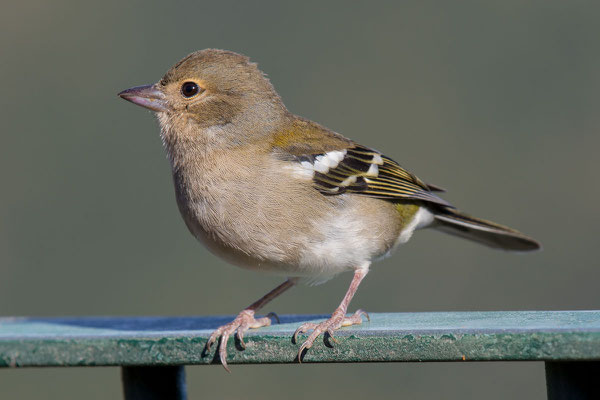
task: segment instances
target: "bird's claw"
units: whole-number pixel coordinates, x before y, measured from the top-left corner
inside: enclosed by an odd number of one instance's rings
[[[325,335],[324,340],[328,342],[326,343],[329,347],[333,347],[334,346],[330,343],[332,342],[336,344],[339,344],[339,342],[334,336],[334,330],[332,329],[327,329],[325,333],[327,334]]]
[[[223,327],[220,327],[212,333],[207,342],[205,346],[205,352],[210,352],[211,346],[215,343],[217,339],[221,334],[222,330],[225,326],[221,326]]]
[[[315,329],[318,325],[318,324],[309,322],[309,323],[302,324],[301,326],[297,328],[293,335],[292,340],[292,341],[295,345],[297,342],[297,338],[299,334],[309,332],[307,331]]]
[[[253,310],[242,310],[233,321],[218,328],[211,334],[205,346],[203,354],[209,354],[212,345],[219,339],[219,346],[218,350],[221,363],[228,372],[231,372],[227,365],[227,342],[230,336],[235,333],[239,341],[239,345],[243,351],[247,347],[243,339],[244,338],[244,334],[247,330],[271,325],[271,320],[269,317],[255,318]]]
[[[297,338],[299,334],[312,330],[313,331],[300,347],[298,353],[298,361],[302,363],[302,356],[304,351],[310,349],[317,337],[325,332],[324,343],[330,347],[333,347],[329,341],[339,344],[339,342],[334,336],[334,332],[341,327],[354,325],[362,323],[362,316],[364,316],[370,321],[368,314],[362,310],[358,310],[350,316],[346,317],[342,310],[336,310],[329,319],[318,324],[310,322],[304,324],[297,328],[293,335],[292,339],[293,343],[297,343]]]
[[[312,345],[312,343],[310,343],[304,342],[299,349],[297,357],[299,363],[302,363],[302,356],[304,351],[309,349]]]
[[[267,324],[266,319],[270,319],[272,318],[276,320],[279,325],[280,320],[275,312],[269,312],[266,316],[257,320],[253,320],[260,325],[253,324],[248,322],[245,322],[237,328],[236,335],[238,339],[241,349],[245,351],[246,347],[244,340],[243,341],[244,333],[250,328],[257,328],[271,325],[270,320]]]
[[[281,323],[279,318],[277,314],[274,312],[269,312],[266,316],[266,318],[272,318],[276,320],[279,325]]]
[[[361,309],[358,309],[356,312],[349,317],[345,317],[342,323],[342,326],[349,326],[362,323],[362,316],[364,316],[370,323],[370,318],[368,314],[368,313]]]

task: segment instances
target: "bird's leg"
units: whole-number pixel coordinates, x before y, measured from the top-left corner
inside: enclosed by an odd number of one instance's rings
[[[205,352],[209,352],[212,345],[220,336],[219,347],[219,355],[222,365],[230,373],[226,360],[227,354],[226,349],[229,336],[237,331],[237,335],[241,346],[245,349],[245,344],[243,340],[244,332],[250,329],[258,328],[271,325],[269,316],[273,316],[278,320],[277,316],[272,312],[265,317],[259,318],[255,318],[255,312],[288,289],[295,285],[297,279],[290,278],[281,284],[261,298],[240,312],[233,321],[218,328],[212,333],[206,344]]]
[[[350,316],[346,316],[348,306],[362,280],[368,272],[368,268],[361,268],[356,270],[349,288],[341,303],[328,320],[318,324],[314,323],[306,323],[300,326],[295,332],[293,336],[293,342],[296,343],[298,334],[313,330],[307,339],[301,346],[298,353],[298,362],[302,361],[302,352],[312,347],[314,341],[321,333],[326,333],[331,341],[337,342],[333,336],[334,331],[344,326],[350,326],[356,324],[361,324],[363,314],[368,320],[369,318],[367,313],[360,309]]]

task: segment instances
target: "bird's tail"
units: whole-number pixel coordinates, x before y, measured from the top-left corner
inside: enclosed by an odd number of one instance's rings
[[[541,244],[532,238],[525,235],[513,229],[488,221],[470,216],[451,208],[444,207],[440,207],[431,211],[434,213],[435,221],[432,227],[437,230],[473,241],[494,248],[513,251],[529,251],[541,249]]]

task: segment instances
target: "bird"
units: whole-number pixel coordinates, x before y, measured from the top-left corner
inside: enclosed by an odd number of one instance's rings
[[[328,341],[339,328],[362,323],[369,315],[360,309],[348,316],[348,306],[373,261],[383,258],[408,241],[416,230],[430,228],[476,242],[492,248],[513,251],[530,251],[540,249],[540,243],[517,230],[463,213],[441,197],[442,188],[425,182],[379,151],[356,142],[319,124],[291,113],[264,73],[246,56],[228,50],[204,49],[190,54],[172,66],[157,83],[130,88],[117,94],[123,99],[153,111],[160,126],[160,135],[171,167],[176,201],[182,217],[190,232],[213,253],[240,267],[282,276],[286,281],[244,309],[230,322],[216,329],[206,342],[205,351],[217,342],[220,361],[228,372],[226,347],[229,336],[236,335],[244,349],[244,335],[248,330],[271,325],[271,315],[257,317],[256,312],[279,295],[298,284],[320,284],[346,271],[354,273],[350,285],[340,304],[326,321],[301,324],[293,335],[294,344],[300,334],[309,334],[297,350],[299,363],[319,336]]]

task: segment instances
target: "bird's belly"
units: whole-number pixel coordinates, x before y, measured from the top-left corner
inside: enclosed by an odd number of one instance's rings
[[[246,251],[233,247],[220,239],[200,228],[193,231],[194,236],[211,252],[232,264],[242,268],[280,276],[303,278],[304,283],[315,284],[322,283],[343,272],[352,270],[368,262],[373,256],[385,252],[388,247],[377,245],[367,237],[359,238],[351,234],[351,230],[342,233],[329,236],[316,236],[309,238],[305,232],[297,232],[294,239],[304,244],[294,254],[284,258],[276,256],[270,257],[252,247],[245,247]]]
[[[212,232],[208,232],[199,224],[188,224],[193,235],[211,252],[232,264],[242,268],[280,276],[309,278],[310,281],[324,281],[340,273],[359,265],[365,258],[364,249],[364,243],[354,242],[347,242],[344,237],[339,235],[327,238],[313,236],[313,232],[299,231],[293,232],[283,243],[269,235],[272,242],[269,246],[270,250],[265,249],[265,240],[256,240],[261,244],[243,243],[242,249],[233,245],[237,241],[223,238]],[[290,253],[282,254],[287,249]],[[352,252],[348,246],[353,246]]]
[[[332,276],[343,271],[355,269],[387,254],[399,243],[398,239],[402,234],[403,228],[418,210],[418,206],[401,216],[395,204],[383,200],[353,195],[349,195],[344,206],[322,218],[317,224],[317,233],[311,245],[306,247],[301,255],[300,262],[304,269],[310,270],[315,277],[327,279],[328,275]]]
[[[391,202],[362,196],[348,195],[325,197],[315,191],[311,212],[306,215],[288,213],[295,209],[293,196],[273,207],[271,203],[252,208],[250,203],[227,208],[238,210],[238,214],[220,213],[216,211],[225,208],[220,204],[197,203],[191,208],[180,205],[180,211],[191,233],[213,253],[233,264],[248,269],[292,277],[302,277],[313,282],[325,281],[341,272],[352,270],[388,253],[399,243],[404,226],[419,209],[416,205],[408,212],[400,213],[397,206]],[[255,217],[260,213],[267,214],[269,219]]]
[[[218,256],[234,265],[247,269],[259,271],[286,276],[291,276],[292,266],[279,260],[270,259],[259,257],[250,251],[246,252],[227,244],[222,240],[207,232],[199,226],[191,232],[195,237],[212,253]]]

